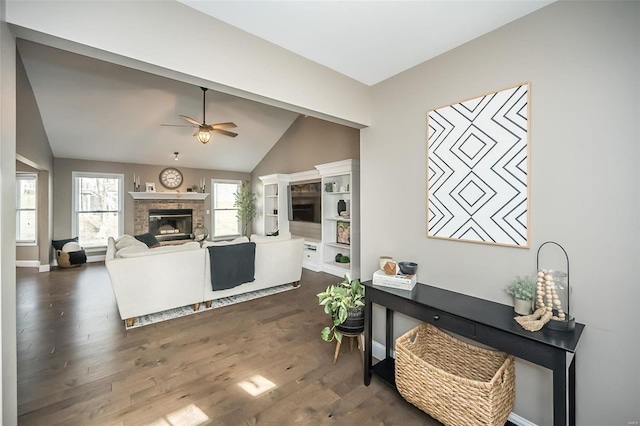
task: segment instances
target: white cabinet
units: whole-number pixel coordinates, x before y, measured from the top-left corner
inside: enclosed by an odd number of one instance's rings
[[[303,267],[310,270],[317,272],[322,271],[321,258],[321,241],[305,238],[303,249]]]
[[[256,230],[263,234],[270,234],[276,231],[289,232],[288,212],[287,187],[289,180],[288,176],[283,174],[273,174],[259,177],[263,185],[262,196],[262,222],[261,220],[262,230]]]
[[[360,278],[360,206],[359,183],[359,160],[345,160],[316,166],[320,174],[322,181],[322,271],[341,277],[348,272],[352,278]],[[347,211],[346,215],[339,215],[339,206]],[[345,262],[345,255],[350,261]]]

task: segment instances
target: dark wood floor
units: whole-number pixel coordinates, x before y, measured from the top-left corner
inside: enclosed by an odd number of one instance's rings
[[[346,425],[439,425],[434,420],[403,400],[396,392],[374,378],[369,388],[363,385],[361,362],[356,352],[349,353],[345,344],[335,367],[332,362],[335,345],[321,341],[319,332],[329,319],[317,305],[316,294],[339,278],[304,270],[300,289],[127,331],[119,317],[107,273],[103,264],[89,264],[77,269],[61,269],[39,274],[35,269],[21,268],[17,271],[18,412],[20,425],[143,425],[196,425],[200,424],[245,425],[335,424]],[[274,388],[257,396],[245,392],[237,383],[245,381],[258,385],[259,375],[273,383]]]

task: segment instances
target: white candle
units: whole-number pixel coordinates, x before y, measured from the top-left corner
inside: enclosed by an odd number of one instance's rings
[[[135,185],[136,183],[136,177],[134,172],[133,177],[133,181]]]

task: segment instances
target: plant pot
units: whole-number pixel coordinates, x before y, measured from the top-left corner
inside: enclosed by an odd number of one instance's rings
[[[531,309],[532,301],[530,300],[524,300],[516,298],[514,298],[514,311],[518,314],[523,315],[527,315],[531,314]]]
[[[347,318],[344,323],[336,326],[336,327],[340,332],[354,334],[361,334],[364,330],[364,306],[360,306],[362,307],[349,308]]]

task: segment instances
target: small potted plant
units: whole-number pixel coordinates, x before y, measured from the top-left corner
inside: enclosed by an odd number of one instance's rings
[[[531,312],[532,301],[534,297],[536,287],[534,282],[527,277],[523,277],[517,276],[515,280],[510,283],[506,290],[506,292],[514,297],[514,311],[521,315],[529,315]]]
[[[321,332],[322,339],[329,342],[335,339],[341,343],[342,335],[341,331],[346,333],[355,334],[361,333],[364,329],[364,288],[358,279],[351,279],[349,274],[345,274],[344,280],[336,285],[330,285],[324,292],[317,294],[319,301],[319,305],[324,307],[324,311],[332,317],[333,325],[330,327],[325,327]]]

